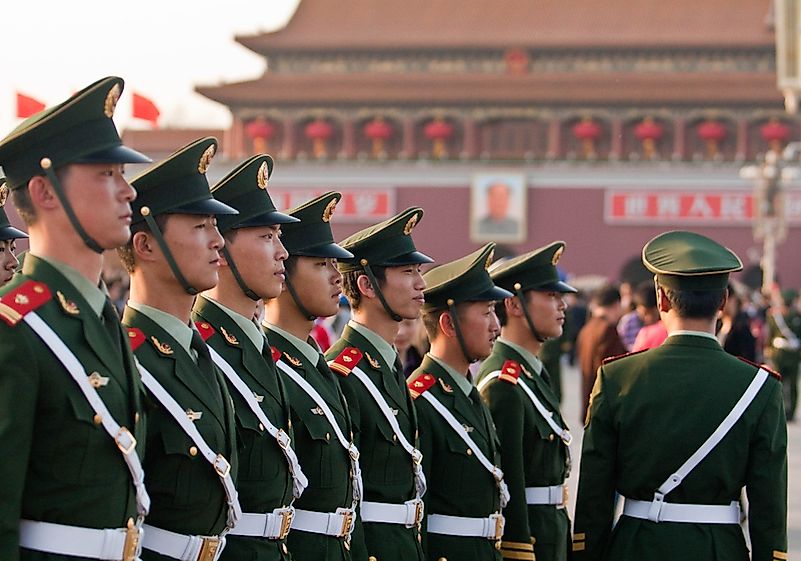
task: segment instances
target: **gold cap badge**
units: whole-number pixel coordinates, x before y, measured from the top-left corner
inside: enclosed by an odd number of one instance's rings
[[[115,83],[108,93],[105,100],[104,107],[104,114],[109,118],[113,117],[116,106],[121,94],[121,88],[119,83]]]
[[[4,184],[0,186],[0,207],[4,206],[8,196],[9,191],[7,186]]]
[[[559,247],[555,253],[554,254],[551,261],[552,265],[556,266],[561,257],[561,256],[563,252],[563,247]]]
[[[403,230],[404,235],[410,235],[411,232],[416,225],[418,221],[418,216],[419,215],[415,214],[410,217]]]
[[[266,161],[261,164],[261,165],[258,171],[257,176],[257,184],[260,189],[266,189],[267,187],[269,175],[269,168]]]
[[[494,249],[491,249],[487,257],[487,259],[484,266],[485,270],[489,269],[492,263],[494,255]]]
[[[333,198],[328,204],[325,209],[322,216],[322,222],[329,222],[333,214],[337,204],[337,199]]]
[[[202,155],[199,161],[198,168],[198,172],[202,174],[206,173],[211,161],[214,156],[216,152],[216,147],[212,143],[205,151]]]

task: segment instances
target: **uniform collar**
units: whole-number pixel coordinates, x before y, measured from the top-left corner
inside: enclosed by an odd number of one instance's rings
[[[362,324],[351,319],[348,323],[349,327],[364,337],[380,354],[386,364],[390,365],[394,365],[397,355],[395,350],[389,343],[376,333]]]
[[[265,338],[258,326],[251,320],[229,308],[217,301],[207,296],[202,296],[215,305],[234,321],[236,325],[240,328],[257,349],[261,352],[265,342]]]
[[[532,368],[537,375],[541,374],[543,366],[542,361],[535,355],[523,347],[508,340],[501,337],[500,336],[496,342],[507,346],[518,353]]]
[[[92,284],[87,278],[72,267],[66,264],[53,259],[40,256],[35,256],[39,259],[47,263],[55,269],[69,281],[86,301],[97,317],[101,315],[107,296],[99,287]]]
[[[667,337],[680,336],[684,335],[689,336],[693,336],[704,337],[718,342],[716,337],[710,333],[706,332],[689,330],[676,330],[669,333]]]
[[[193,333],[192,328],[174,316],[156,308],[129,300],[126,305],[147,317],[172,336],[186,352],[190,356],[194,358],[195,354],[191,349],[191,344]]]
[[[472,384],[465,375],[460,373],[440,359],[427,352],[427,356],[445,370],[454,380],[459,389],[467,396],[469,396],[473,388]]]
[[[270,330],[275,332],[287,340],[291,344],[312,364],[316,365],[321,353],[307,342],[302,340],[290,333],[273,324],[265,322],[263,325]]]

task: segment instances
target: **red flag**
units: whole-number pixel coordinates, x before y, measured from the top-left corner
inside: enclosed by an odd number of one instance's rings
[[[18,118],[27,118],[45,109],[45,104],[30,96],[17,92],[16,95],[16,114]]]
[[[133,94],[133,102],[132,117],[148,121],[149,121],[153,127],[156,127],[160,113],[154,102],[148,98],[135,92]]]

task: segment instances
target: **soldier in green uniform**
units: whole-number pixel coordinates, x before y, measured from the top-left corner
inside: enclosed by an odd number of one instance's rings
[[[5,178],[0,178],[0,288],[11,280],[19,264],[16,255],[16,240],[22,238],[28,238],[27,234],[11,225],[5,211],[4,207],[8,194],[8,189],[5,184],[6,182]]]
[[[434,262],[415,248],[410,234],[423,215],[421,208],[410,208],[383,222],[356,233],[341,242],[342,247],[353,253],[354,258],[338,262],[344,278],[344,291],[351,305],[352,316],[340,339],[326,353],[332,369],[341,375],[340,384],[347,399],[356,445],[362,452],[361,461],[364,477],[364,496],[360,510],[360,521],[363,525],[365,547],[371,560],[390,561],[411,561],[423,558],[418,527],[423,515],[422,495],[425,491],[425,483],[416,442],[417,420],[413,404],[405,385],[403,370],[393,344],[401,320],[418,318],[424,300],[423,293],[425,286],[420,270],[421,264]]]
[[[468,368],[471,362],[488,357],[500,330],[493,303],[513,295],[494,285],[487,271],[492,259],[495,244],[490,243],[471,254],[427,272],[424,276],[426,284],[423,321],[432,346],[419,367],[409,378],[408,383],[418,413],[420,445],[428,488],[425,498],[424,550],[429,561],[484,561],[502,558],[499,552],[503,530],[502,508],[506,506],[509,496],[500,466],[499,441],[489,411],[472,383]]]
[[[341,275],[337,269],[337,259],[353,257],[351,253],[334,243],[329,222],[341,194],[329,192],[288,212],[301,222],[283,225],[283,242],[290,256],[285,263],[285,289],[280,297],[265,302],[265,331],[273,351],[279,373],[289,392],[291,417],[299,460],[310,483],[295,505],[295,515],[288,541],[290,551],[295,559],[367,561],[364,552],[351,549],[351,538],[356,516],[355,508],[361,496],[361,476],[348,408],[338,382],[310,334],[315,318],[332,316],[337,313],[341,286]]]
[[[492,354],[481,364],[479,387],[490,409],[501,443],[501,464],[510,492],[510,502],[503,512],[506,522],[501,552],[505,558],[545,561],[565,561],[570,549],[570,522],[566,507],[566,479],[569,475],[570,463],[569,454],[570,434],[559,410],[559,400],[549,383],[549,372],[537,356],[544,342],[561,337],[567,307],[563,294],[577,291],[559,279],[556,265],[564,249],[564,242],[558,241],[501,264],[490,271],[493,282],[513,293],[513,297],[497,303],[495,308],[501,324],[501,336],[494,345]]]
[[[787,560],[787,435],[779,376],[726,353],[714,336],[716,315],[726,303],[729,274],[743,267],[737,255],[709,238],[690,232],[675,231],[662,234],[649,241],[643,249],[643,264],[655,274],[658,308],[669,337],[658,347],[619,358],[608,359],[599,369],[584,435],[573,539],[573,559],[588,560],[748,560],[749,553],[740,523],[739,495],[745,486],[749,504],[748,521],[752,560],[757,561]],[[613,528],[614,499],[617,492],[623,502],[623,515]]]
[[[275,298],[280,295],[284,276],[284,262],[288,255],[280,239],[282,225],[298,220],[277,211],[267,191],[267,184],[274,162],[269,155],[257,155],[241,163],[211,190],[214,198],[239,210],[239,215],[221,215],[216,226],[225,238],[218,285],[202,293],[194,303],[193,318],[202,330],[207,323],[216,331],[206,342],[218,355],[212,359],[222,368],[235,405],[239,456],[237,484],[244,513],[237,526],[230,532],[221,559],[283,560],[290,559],[286,542],[293,512],[292,505],[294,498],[302,493],[306,482],[290,444],[292,432],[289,422],[289,402],[284,383],[277,376],[271,350],[258,324],[254,322],[258,300]]]
[[[134,211],[131,241],[118,253],[131,278],[130,298],[122,316],[142,372],[145,389],[154,407],[150,414],[147,447],[148,488],[153,496],[153,505],[145,527],[143,560],[191,559],[201,561],[214,560],[224,545],[223,534],[234,525],[241,512],[232,480],[236,473],[236,444],[232,401],[224,381],[212,363],[204,339],[214,334],[214,328],[194,329],[190,319],[194,295],[217,284],[222,239],[215,225],[215,215],[236,214],[235,210],[212,198],[205,174],[218,143],[212,138],[204,138],[187,145],[131,181],[138,193]]]
[[[798,388],[799,366],[801,362],[801,316],[795,306],[798,296],[797,290],[786,289],[777,294],[776,305],[772,306],[767,315],[767,334],[765,355],[782,377],[786,418],[789,421],[794,421],[798,397]]]
[[[140,383],[128,343],[100,279],[104,251],[124,244],[130,235],[131,202],[136,194],[123,176],[123,163],[148,162],[146,157],[122,145],[112,117],[124,84],[120,78],[108,77],[89,86],[62,103],[29,118],[0,142],[0,158],[15,205],[30,232],[30,250],[21,272],[0,290],[0,443],[0,559],[135,559],[140,523],[149,506],[139,459],[145,439]]]

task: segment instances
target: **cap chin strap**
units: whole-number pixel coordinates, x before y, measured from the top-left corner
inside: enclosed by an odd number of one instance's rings
[[[254,301],[260,300],[260,297],[251,289],[246,284],[241,276],[235,263],[226,247],[224,245],[221,251],[227,262],[230,270],[240,288],[247,297]]]
[[[536,328],[532,319],[528,311],[525,299],[524,294],[519,283],[514,284],[515,294],[521,305],[525,319],[532,334],[536,340],[542,343],[546,342],[549,338],[541,335]]]
[[[180,270],[166,242],[163,237],[162,233],[150,211],[149,207],[143,207],[140,211],[166,259],[173,274],[180,284],[186,293],[193,296],[198,294],[198,290],[190,286],[188,282]]]
[[[316,319],[315,315],[309,313],[309,312],[302,303],[297,294],[289,278],[289,274],[285,274],[285,283],[286,287],[297,307],[300,312],[304,315],[307,320],[312,321]]]
[[[387,303],[381,290],[378,282],[370,266],[364,258],[361,263],[365,274],[371,283],[384,309],[394,321],[400,322],[404,319],[400,315],[393,311]]]
[[[451,317],[452,322],[458,343],[459,343],[462,354],[470,364],[474,363],[479,359],[470,357],[459,325],[457,314],[456,306],[453,300],[449,299],[447,303],[448,305],[448,311]]]
[[[90,237],[80,223],[53,169],[52,163],[49,158],[42,158],[40,165],[42,169],[52,185],[57,196],[72,226],[87,247],[98,254],[102,254],[104,250],[97,241]]]

